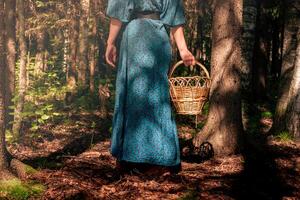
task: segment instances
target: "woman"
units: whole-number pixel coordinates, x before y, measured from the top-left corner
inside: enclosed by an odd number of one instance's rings
[[[114,111],[111,150],[112,155],[116,157],[118,161],[124,161],[132,163],[145,163],[154,165],[171,167],[174,166],[180,166],[180,152],[175,119],[171,111],[168,80],[167,74],[170,66],[171,58],[171,46],[168,31],[168,27],[174,37],[182,59],[186,66],[195,64],[195,58],[188,49],[184,38],[183,27],[185,23],[185,19],[183,7],[181,0],[108,0],[108,5],[106,14],[111,18],[109,36],[107,41],[106,58],[107,63],[112,66],[117,67],[116,90]],[[120,40],[120,46],[117,45],[118,37]]]

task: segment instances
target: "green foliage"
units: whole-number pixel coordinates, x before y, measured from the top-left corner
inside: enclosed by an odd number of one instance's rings
[[[27,102],[25,105],[22,115],[24,118],[25,119],[31,119],[31,130],[34,131],[38,130],[40,126],[48,122],[49,121],[53,121],[55,117],[63,116],[61,115],[63,114],[59,112],[54,109],[54,104],[44,103],[46,104],[36,105],[31,102]]]
[[[280,132],[276,134],[276,138],[278,138],[282,141],[289,141],[293,140],[293,135],[291,134],[287,131],[283,131],[281,132]]]
[[[110,126],[109,129],[109,133],[112,133],[112,126]]]
[[[204,127],[205,123],[206,122],[201,122],[197,124],[197,129],[202,129]]]
[[[22,183],[19,179],[11,179],[13,180],[0,181],[0,199],[19,200],[24,200],[35,197],[38,197],[44,192],[45,188],[43,185],[37,183],[31,182]]]
[[[273,117],[273,113],[269,111],[265,111],[261,113],[261,117],[266,118],[272,118]]]
[[[65,94],[67,89],[62,82],[62,77],[60,72],[54,69],[46,73],[41,72],[39,75],[34,74],[34,66],[31,61],[28,68],[30,79],[32,80],[26,92],[26,99],[23,111],[21,115],[24,121],[30,122],[31,130],[34,131],[38,130],[40,126],[46,123],[62,116],[62,113],[57,110],[62,107]],[[18,95],[14,95],[14,101],[18,100]]]
[[[11,130],[6,130],[5,137],[7,143],[9,144],[15,142],[15,138],[14,138]]]
[[[98,107],[99,103],[99,99],[97,95],[95,94],[90,94],[88,91],[86,94],[78,95],[78,96],[75,100],[72,106],[74,109],[83,110],[93,111],[94,110]]]

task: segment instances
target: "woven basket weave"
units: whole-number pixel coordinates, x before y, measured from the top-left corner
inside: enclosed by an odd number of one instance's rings
[[[179,61],[172,67],[168,75],[169,81],[170,91],[170,95],[173,103],[178,114],[189,115],[197,115],[201,113],[204,105],[207,100],[208,100],[211,82],[211,80],[208,72],[204,65],[196,61],[196,65],[200,67],[200,76],[180,77],[172,77],[174,70],[183,64],[183,61]],[[197,124],[197,118],[196,120],[196,126]]]

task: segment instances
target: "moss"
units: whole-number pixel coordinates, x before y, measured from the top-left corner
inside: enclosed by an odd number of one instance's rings
[[[195,200],[199,198],[198,196],[198,192],[194,190],[188,190],[183,196],[178,199],[179,200]]]
[[[33,174],[39,172],[37,170],[32,167],[28,165],[26,165],[25,168],[25,172],[28,174]]]
[[[18,179],[12,179],[10,180],[0,181],[0,199],[17,200],[25,200],[35,196],[36,197],[40,196],[43,192],[44,192],[45,188],[44,186],[38,183],[23,182]]]

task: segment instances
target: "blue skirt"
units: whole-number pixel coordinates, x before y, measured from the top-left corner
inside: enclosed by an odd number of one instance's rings
[[[121,34],[120,49],[118,58],[114,112],[112,126],[112,135],[111,152],[119,161],[123,161],[161,165],[168,166],[180,165],[180,152],[175,117],[171,110],[168,80],[168,72],[171,61],[171,46],[169,36],[163,24],[160,20],[146,19],[135,19],[126,24]]]

